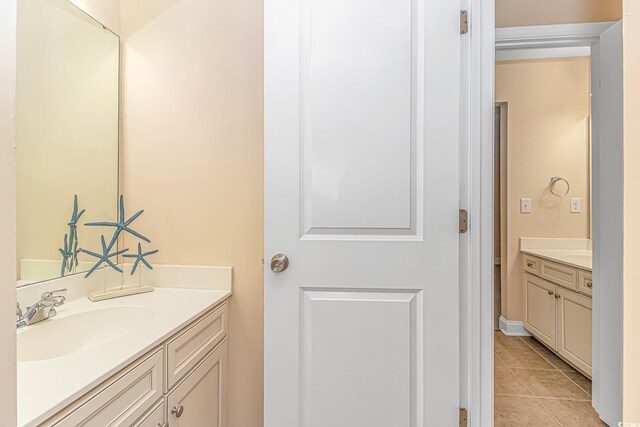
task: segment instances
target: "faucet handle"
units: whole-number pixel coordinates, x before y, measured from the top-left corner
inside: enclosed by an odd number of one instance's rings
[[[66,292],[68,290],[66,288],[55,290],[45,292],[41,295],[41,299],[47,299],[57,295],[55,294],[61,294]]]

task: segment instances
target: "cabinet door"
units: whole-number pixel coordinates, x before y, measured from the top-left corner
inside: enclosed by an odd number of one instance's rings
[[[555,299],[556,285],[531,275],[525,273],[523,276],[525,304],[524,327],[537,338],[548,346],[554,349],[556,348],[556,304]]]
[[[226,339],[219,347],[212,352],[168,395],[167,402],[169,423],[171,427],[227,427],[226,404],[226,383],[228,352],[228,343]]]
[[[559,354],[570,362],[585,374],[590,377],[592,372],[592,303],[591,299],[575,293],[558,288],[558,327],[557,327],[558,345],[557,350]]]
[[[163,399],[149,414],[145,416],[135,424],[135,427],[166,427],[169,425],[165,421],[165,404]]]

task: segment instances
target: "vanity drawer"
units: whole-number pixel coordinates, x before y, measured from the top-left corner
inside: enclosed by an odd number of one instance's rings
[[[220,306],[181,332],[172,340],[167,344],[167,389],[168,391],[194,367],[219,343],[223,340],[227,333],[227,304],[225,303]]]
[[[579,292],[591,296],[592,294],[593,283],[592,278],[592,273],[590,272],[580,270],[578,274],[578,288]]]
[[[71,409],[69,413],[64,414],[57,418],[50,424],[59,427],[73,427],[81,425],[94,426],[131,426],[156,402],[162,397],[163,391],[162,381],[163,353],[162,349],[159,349],[114,380],[83,397],[79,404]]]
[[[525,254],[523,254],[523,271],[531,273],[537,275],[539,274],[539,265],[540,261],[539,259],[529,255]]]
[[[540,260],[540,276],[545,279],[571,290],[577,291],[578,285],[578,270],[574,268],[568,267],[560,264],[545,260]]]

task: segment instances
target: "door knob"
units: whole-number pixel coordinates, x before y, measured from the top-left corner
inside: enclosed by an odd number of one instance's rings
[[[271,259],[270,264],[271,270],[275,273],[280,273],[284,271],[288,268],[289,264],[288,258],[285,254],[281,253],[276,253]]]
[[[171,410],[171,414],[173,414],[178,418],[180,418],[183,413],[184,409],[182,405],[175,407]]]

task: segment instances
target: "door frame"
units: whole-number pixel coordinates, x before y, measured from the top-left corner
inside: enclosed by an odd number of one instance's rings
[[[462,112],[461,126],[468,122],[468,128],[461,131],[461,206],[469,209],[470,226],[468,236],[462,237],[461,244],[461,359],[461,406],[469,409],[469,426],[488,427],[493,425],[494,400],[493,395],[494,380],[493,361],[493,173],[494,135],[493,131],[495,102],[494,87],[496,50],[500,49],[502,54],[507,50],[512,59],[520,59],[583,55],[586,49],[599,39],[601,33],[615,23],[610,22],[501,28],[495,29],[495,1],[469,0],[472,34],[468,55],[462,62],[469,60],[469,68],[468,85],[468,111]],[[599,392],[598,370],[605,371],[609,368],[598,367],[594,361],[594,379],[593,402],[599,408],[609,396]],[[596,313],[593,327],[595,331],[601,322]],[[594,360],[597,360],[597,339],[594,335]],[[597,55],[592,55],[592,64],[600,64]],[[617,301],[618,308],[622,308],[622,301]]]

